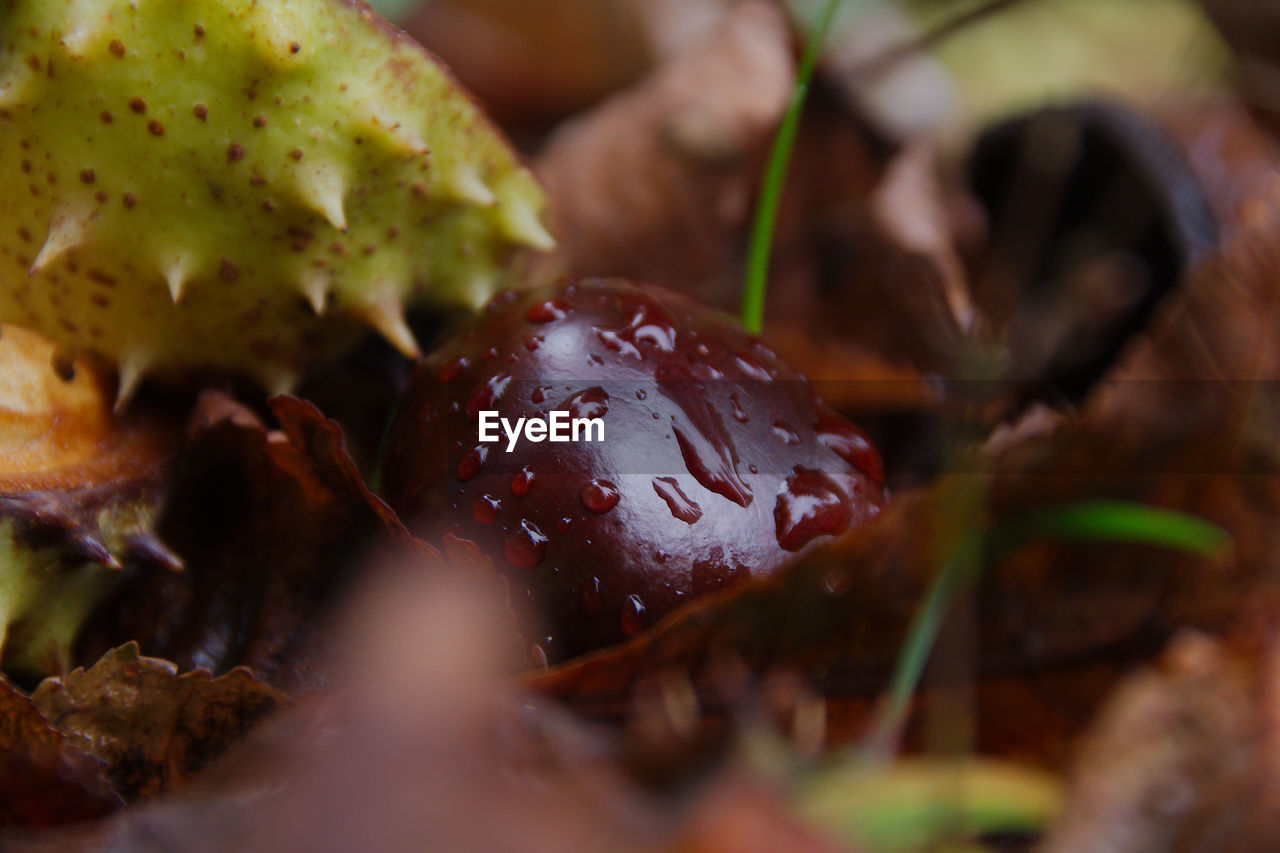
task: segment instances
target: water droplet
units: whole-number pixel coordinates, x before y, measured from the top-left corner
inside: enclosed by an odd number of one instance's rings
[[[670,557],[664,550],[660,550],[655,553],[654,558],[659,565],[664,565]]]
[[[675,328],[663,323],[648,322],[648,317],[644,315],[637,315],[632,321],[634,330],[633,335],[636,342],[648,345],[665,352],[671,352],[675,351],[676,333]]]
[[[667,352],[675,351],[676,331],[672,317],[659,302],[646,295],[638,298],[624,297],[624,303],[632,309],[627,328],[633,340]]]
[[[744,353],[739,353],[734,356],[734,362],[743,375],[749,378],[764,382],[771,382],[773,378],[769,371],[757,362],[754,357]]]
[[[572,518],[566,516],[559,519],[556,525],[557,531],[562,533],[568,530],[572,522]]]
[[[497,356],[498,350],[494,347],[490,347],[481,354],[480,358],[486,361],[491,360]]]
[[[557,408],[568,412],[572,418],[578,419],[582,418],[593,419],[603,418],[608,411],[609,395],[604,389],[597,386],[586,389],[572,396],[560,404]]]
[[[535,387],[530,398],[533,403],[540,404],[545,401],[547,392],[554,389],[550,386],[540,386]]]
[[[624,355],[631,356],[639,359],[643,357],[633,342],[624,337],[623,333],[611,330],[597,329],[596,333],[598,338],[607,349]]]
[[[878,485],[882,486],[884,481],[883,463],[878,453],[864,434],[853,425],[831,410],[820,411],[818,421],[816,425],[818,441],[850,465],[870,478]]]
[[[513,496],[522,498],[528,494],[535,479],[534,474],[529,467],[524,467],[512,477],[510,485],[510,490]]]
[[[539,345],[546,339],[540,336],[530,335],[525,335],[523,339],[525,347],[529,352],[535,352],[539,347]]]
[[[447,383],[456,379],[470,365],[470,361],[466,357],[460,356],[447,361],[440,369],[438,376],[441,383]]]
[[[536,304],[529,308],[525,318],[530,322],[542,324],[557,321],[565,318],[572,310],[572,305],[566,300],[555,298]]]
[[[647,296],[635,297],[623,297],[621,307],[631,312],[626,325],[619,329],[597,328],[596,333],[602,344],[612,351],[642,359],[641,345],[670,353],[675,350],[676,332],[671,317],[661,305]]]
[[[600,580],[594,576],[584,581],[579,588],[579,600],[582,610],[589,615],[597,617],[603,610],[603,596]]]
[[[623,604],[621,615],[621,628],[625,635],[633,636],[644,630],[648,621],[646,609],[639,595],[632,594],[627,597]]]
[[[459,480],[464,482],[468,481],[476,476],[487,459],[489,448],[485,445],[481,445],[474,448],[463,456],[458,463],[457,472]]]
[[[660,392],[679,407],[688,423],[673,422],[673,431],[688,470],[704,487],[743,507],[749,506],[754,498],[751,491],[737,473],[737,452],[731,437],[710,400],[702,383],[692,380],[687,369],[664,365],[655,373]]]
[[[493,376],[473,392],[466,409],[469,418],[476,419],[481,411],[493,410],[495,402],[501,397],[511,379],[510,375],[506,373],[500,373]]]
[[[730,396],[731,410],[732,415],[737,422],[745,424],[749,422],[749,417],[740,404],[736,394]]]
[[[548,540],[529,520],[522,520],[517,528],[509,534],[505,542],[504,555],[511,565],[520,569],[532,569],[540,563],[545,555]]]
[[[487,494],[479,495],[474,501],[472,508],[473,518],[478,522],[484,524],[490,524],[496,519],[501,509],[501,503],[498,499]]]
[[[529,664],[530,668],[536,670],[548,668],[549,664],[547,653],[541,645],[534,643],[531,647],[529,657]]]
[[[772,424],[772,431],[783,443],[789,446],[794,446],[800,444],[800,436],[788,425],[779,421]]]
[[[753,474],[758,474],[759,472],[758,466],[752,464],[748,466],[749,473]]]
[[[594,480],[582,490],[581,499],[584,505],[593,512],[599,514],[604,514],[616,507],[620,500],[620,494],[616,486],[608,481]]]
[[[677,480],[672,477],[659,477],[653,479],[652,484],[655,491],[666,503],[673,517],[688,524],[693,524],[701,518],[703,513],[699,505],[688,497],[680,488]]]
[[[600,366],[604,364],[604,360],[595,354],[590,354],[587,359],[588,363],[594,366]]]
[[[647,399],[647,393],[645,390],[641,389],[636,391],[636,398],[642,401]]]
[[[743,507],[749,506],[753,499],[750,488],[742,482],[736,471],[736,463],[731,450],[726,444],[710,440],[701,432],[682,429],[674,425],[673,430],[687,468],[699,483],[708,489]]]
[[[781,547],[788,551],[798,551],[817,536],[838,534],[850,525],[852,514],[848,499],[831,478],[823,472],[806,470],[797,467],[788,478],[783,489],[779,492],[774,511],[777,539]]]

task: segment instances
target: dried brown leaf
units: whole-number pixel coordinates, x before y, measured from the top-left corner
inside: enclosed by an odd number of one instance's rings
[[[744,2],[709,38],[680,52],[638,86],[611,99],[585,117],[561,127],[539,159],[537,169],[550,194],[561,248],[560,269],[579,275],[623,276],[708,293],[708,282],[720,282],[725,272],[735,267],[751,210],[751,202],[772,134],[786,106],[794,77],[790,33],[779,11],[767,2]]]
[[[0,676],[0,827],[44,827],[99,817],[113,811],[121,802],[107,785],[100,765],[69,742],[45,720],[27,695]]]
[[[324,681],[324,621],[343,586],[358,576],[366,550],[381,545],[410,547],[410,537],[391,511],[369,492],[343,448],[342,431],[307,402],[285,396],[270,402],[283,432],[271,433],[245,410],[216,395],[206,395],[192,418],[194,431],[161,528],[165,538],[188,562],[184,573],[127,572],[124,581],[97,611],[81,642],[79,661],[87,665],[120,644],[136,639],[144,653],[172,660],[182,669],[206,668],[218,674],[243,664],[273,684],[299,689]]]
[[[796,287],[779,288],[769,326],[800,327],[813,339],[858,347],[894,364],[935,375],[953,376],[978,322],[966,274],[956,249],[951,208],[955,202],[944,189],[933,151],[921,143],[904,149],[889,159],[874,185],[860,198],[855,181],[844,183],[846,198],[820,196],[832,192],[832,177],[822,173],[830,157],[853,158],[852,143],[847,150],[799,164],[797,182],[808,185],[806,202],[822,211],[822,215],[798,219],[809,233],[797,235],[804,252],[813,254],[817,267],[807,287],[818,295],[807,305],[795,296]],[[819,374],[855,383],[861,376],[855,366],[835,361],[818,366]]]
[[[243,737],[266,714],[289,703],[285,696],[258,680],[247,670],[239,667],[217,678],[203,670],[181,673],[171,662],[141,656],[135,642],[108,653],[90,669],[77,669],[59,678],[45,679],[30,697],[33,705],[55,730],[86,754],[102,761],[113,788],[127,799],[148,798],[182,789],[195,775]]]
[[[1274,744],[1275,654],[1260,657],[1255,650],[1237,650],[1199,634],[1178,637],[1155,667],[1144,667],[1115,690],[1080,744],[1066,808],[1040,849],[1046,853],[1103,849],[1120,853],[1162,850],[1180,851],[1267,850],[1280,846],[1280,810],[1275,763],[1269,752]]]

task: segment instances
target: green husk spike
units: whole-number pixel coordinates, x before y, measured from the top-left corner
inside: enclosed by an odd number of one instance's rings
[[[365,326],[374,328],[406,355],[418,350],[403,317],[407,302],[478,304],[491,295],[517,247],[548,248],[553,241],[539,220],[545,198],[534,178],[465,92],[422,49],[356,0],[4,0],[0,5],[0,172],[7,184],[0,202],[0,320],[33,328],[69,351],[92,351],[118,367],[122,399],[144,375],[174,376],[195,371],[228,371],[253,376],[271,391],[287,390],[305,367],[342,352]]]

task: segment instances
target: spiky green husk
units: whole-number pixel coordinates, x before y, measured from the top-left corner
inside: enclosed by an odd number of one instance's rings
[[[111,418],[108,389],[86,361],[57,363],[53,344],[30,331],[0,325],[0,663],[7,672],[39,677],[66,670],[73,642],[88,612],[111,589],[125,564],[178,571],[182,561],[162,544],[152,529],[165,495],[177,438],[175,424],[139,412],[127,419]]]
[[[378,329],[404,352],[416,349],[401,312],[408,301],[479,303],[489,296],[517,244],[546,248],[551,240],[538,221],[544,196],[532,176],[476,106],[421,49],[354,0],[0,0],[0,172],[7,184],[0,200],[0,319],[32,327],[64,346],[98,352],[118,364],[124,391],[143,374],[226,369],[256,377],[271,390],[283,390],[305,366],[340,351],[364,324]]]
[[[111,588],[119,574],[97,562],[68,562],[66,553],[59,547],[33,548],[16,534],[14,518],[0,518],[0,645],[6,670],[38,677],[67,670],[74,639],[89,612]]]
[[[127,471],[126,465],[117,479],[109,478],[100,484],[71,485],[62,489],[0,494],[0,659],[6,671],[41,677],[66,671],[75,639],[88,613],[115,585],[126,562],[163,569],[180,570],[183,564],[157,537],[152,529],[163,498],[163,470]],[[55,472],[51,479],[74,479],[78,471]]]

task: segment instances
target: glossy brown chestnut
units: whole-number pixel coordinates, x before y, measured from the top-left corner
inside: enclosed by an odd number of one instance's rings
[[[495,298],[482,314],[452,334],[419,366],[391,430],[383,472],[386,496],[415,532],[431,540],[449,532],[479,543],[510,578],[514,603],[531,609],[545,628],[539,644],[553,661],[636,634],[694,596],[782,568],[814,542],[874,517],[883,504],[880,457],[860,431],[819,402],[806,381],[729,318],[674,292],[613,280],[583,280]],[[503,418],[542,417],[556,410],[604,421],[604,440],[554,443],[523,438],[509,451],[505,433],[497,443],[479,442],[480,413],[495,410]]]

